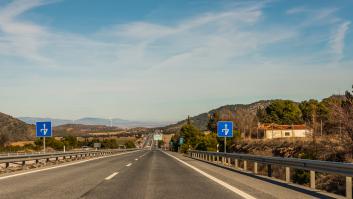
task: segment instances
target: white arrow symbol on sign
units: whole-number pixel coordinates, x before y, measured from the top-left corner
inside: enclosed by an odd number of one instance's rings
[[[222,132],[226,134],[224,135],[227,135],[229,131],[229,130],[227,126],[227,124],[225,124],[224,127],[224,129],[222,129]]]
[[[43,129],[40,129],[41,133],[42,132],[45,136],[48,131],[47,127],[46,129],[46,124],[43,124]]]

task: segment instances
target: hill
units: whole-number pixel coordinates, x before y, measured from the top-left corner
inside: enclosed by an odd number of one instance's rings
[[[249,104],[242,104],[226,105],[209,111],[190,118],[191,123],[201,130],[203,131],[207,130],[207,127],[209,116],[216,114],[220,118],[224,120],[228,120],[229,118],[234,121],[236,126],[237,124],[239,128],[247,128],[243,125],[250,123],[247,121],[256,122],[256,113],[258,109],[266,108],[273,100],[263,100]],[[170,125],[160,128],[166,133],[173,133],[178,131],[187,121],[186,119],[174,124]]]
[[[0,146],[4,146],[3,145],[8,143],[9,142],[16,141],[33,140],[35,136],[35,131],[34,126],[26,124],[26,123],[19,120],[3,113],[0,113]]]
[[[66,124],[68,124],[72,123],[72,120],[60,119],[47,118],[33,117],[20,117],[16,118],[28,124],[36,125],[35,124],[36,122],[41,121],[52,121],[52,125],[54,126],[58,126]]]

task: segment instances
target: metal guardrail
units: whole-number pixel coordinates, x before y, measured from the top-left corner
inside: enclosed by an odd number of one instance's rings
[[[226,166],[232,166],[231,162],[234,160],[234,167],[239,168],[238,166],[239,160],[243,161],[243,169],[247,171],[247,162],[249,161],[254,163],[253,169],[253,173],[258,174],[258,164],[267,165],[267,175],[272,178],[272,165],[277,165],[285,167],[285,178],[287,182],[290,182],[290,168],[299,169],[310,171],[310,187],[315,189],[315,173],[318,172],[326,173],[345,176],[346,178],[346,198],[352,198],[352,186],[353,168],[353,164],[351,163],[332,162],[328,161],[311,160],[294,158],[270,157],[254,155],[234,153],[227,153],[211,152],[191,150],[187,152],[191,158],[199,159],[205,161],[211,162],[219,164],[220,163]]]
[[[137,149],[112,149],[110,150],[94,150],[76,151],[58,152],[50,153],[28,154],[19,155],[5,156],[0,156],[0,164],[5,164],[5,168],[9,167],[10,162],[11,163],[22,163],[23,166],[28,161],[36,161],[37,164],[39,160],[44,160],[48,161],[51,159],[56,158],[57,161],[61,156],[61,158],[66,159],[66,157],[73,158],[78,158],[95,156],[99,156],[108,155],[120,152],[139,150]]]

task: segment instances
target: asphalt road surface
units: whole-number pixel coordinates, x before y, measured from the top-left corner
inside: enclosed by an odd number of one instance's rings
[[[139,198],[155,199],[164,198],[203,198],[201,199],[233,198],[322,198],[326,196],[319,193],[306,190],[285,187],[259,179],[253,178],[243,174],[221,168],[173,153],[167,153],[157,150],[148,150],[144,151],[131,152],[119,155],[48,170],[29,170],[14,174],[13,173],[0,176],[0,198],[54,198],[126,198],[130,199]]]

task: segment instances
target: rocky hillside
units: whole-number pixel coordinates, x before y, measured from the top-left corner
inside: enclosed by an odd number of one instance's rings
[[[258,109],[262,109],[267,107],[273,100],[262,100],[260,101],[249,104],[243,104],[227,105],[220,107],[190,118],[191,123],[201,130],[207,130],[208,116],[216,114],[220,119],[227,120],[232,120],[236,122],[234,123],[240,127],[246,121],[252,121],[256,122],[256,113]],[[175,124],[169,125],[163,128],[162,129],[167,133],[171,133],[176,132],[187,122],[187,118]]]
[[[8,144],[9,142],[16,141],[33,140],[35,136],[35,129],[33,125],[29,125],[15,118],[10,116],[3,113],[0,113],[0,146],[3,146],[4,144]]]

